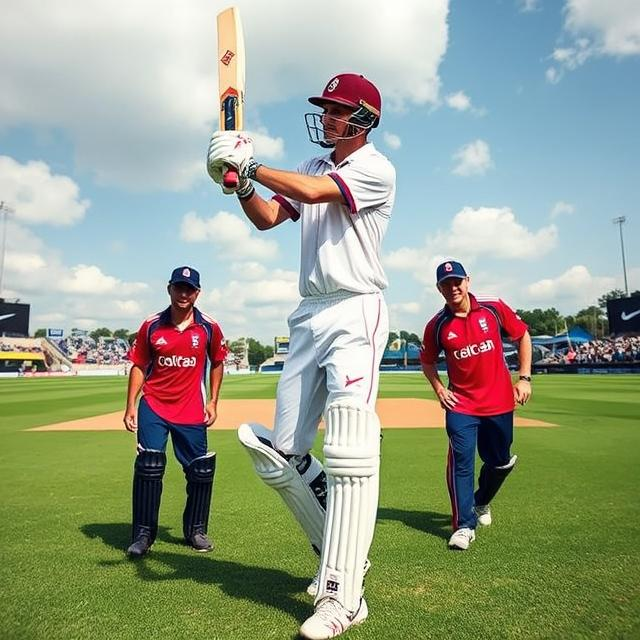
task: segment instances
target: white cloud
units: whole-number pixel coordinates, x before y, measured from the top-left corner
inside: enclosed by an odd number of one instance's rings
[[[549,252],[557,244],[557,229],[554,224],[542,228],[535,232],[531,231],[517,221],[512,210],[507,207],[500,208],[484,207],[477,208],[465,207],[453,219],[447,242],[447,247],[450,253],[456,255],[469,255],[473,256],[490,255],[496,258],[514,259],[518,258],[523,259],[537,258]]]
[[[150,292],[147,284],[142,282],[127,282],[106,273],[99,266],[82,264],[71,266],[64,264],[64,255],[48,247],[30,228],[9,219],[7,226],[7,246],[2,294],[6,297],[18,297],[29,302],[32,310],[32,330],[44,326],[57,326],[68,329],[75,326],[93,329],[97,326],[96,322],[110,322],[113,328],[126,323],[128,327],[139,322],[143,304]],[[136,299],[127,299],[131,295]]]
[[[518,4],[520,7],[520,11],[524,13],[537,11],[540,7],[540,0],[518,0]]]
[[[583,34],[593,41],[597,52],[602,55],[624,56],[640,54],[640,4],[635,0],[608,0],[604,2],[600,0],[567,0],[565,28],[578,37]]]
[[[78,186],[70,177],[52,174],[49,166],[45,162],[33,161],[22,164],[7,156],[0,156],[0,192],[4,201],[13,209],[16,221],[32,224],[42,223],[54,225],[71,225],[82,219],[90,205],[89,199],[80,199]]]
[[[573,214],[575,211],[575,207],[573,204],[567,203],[563,201],[559,201],[554,204],[550,214],[552,219],[553,219],[565,214]]]
[[[569,45],[558,47],[553,51],[551,58],[556,65],[546,69],[546,79],[553,84],[557,84],[566,71],[571,71],[581,66],[592,57],[612,56],[618,58],[640,55],[640,4],[635,0],[609,0],[605,3],[601,0],[567,0],[565,7],[564,37],[569,41]]]
[[[211,305],[211,313],[221,324],[227,337],[250,336],[270,345],[275,335],[286,335],[288,331],[286,319],[296,306],[300,298],[298,290],[298,272],[279,269],[264,272],[262,279],[253,280],[250,276],[254,273],[245,274],[240,279],[231,281],[224,286],[209,293],[202,306]]]
[[[28,274],[46,267],[46,263],[42,257],[35,253],[8,251],[5,256],[5,268],[17,274]]]
[[[180,234],[182,240],[188,242],[211,242],[218,250],[222,256],[237,260],[249,259],[268,260],[275,258],[278,254],[278,246],[276,241],[252,236],[252,228],[241,217],[222,211],[208,219],[201,218],[194,212],[189,212],[182,218]]]
[[[279,160],[283,158],[284,154],[284,140],[280,137],[271,137],[263,127],[257,130],[248,132],[252,139],[256,156],[262,159]]]
[[[393,303],[389,305],[390,310],[401,313],[406,314],[419,314],[421,311],[421,305],[416,302],[407,302],[403,303]]]
[[[216,14],[225,6],[221,1],[197,0],[167,0],[160,5],[150,0],[137,0],[129,4],[66,0],[53,3],[25,0],[4,5],[0,27],[0,56],[4,73],[0,99],[0,129],[30,126],[45,132],[61,130],[73,146],[79,170],[91,172],[101,183],[141,190],[152,188],[183,189],[205,176],[203,160],[210,131],[217,128],[215,32]],[[339,70],[334,58],[325,55],[326,39],[318,31],[316,22],[292,0],[275,0],[265,3],[237,0],[242,12],[247,48],[247,127],[265,137],[256,141],[260,152],[275,158],[284,153],[281,136],[261,129],[260,107],[319,93],[329,77],[346,68],[360,71],[381,87],[386,108],[401,109],[411,105],[437,104],[441,82],[438,71],[448,46],[448,0],[406,0],[401,11],[391,5],[372,6],[364,0],[326,0],[322,10],[341,18],[332,22],[332,39],[341,43]],[[273,47],[273,42],[286,42],[286,46]]]
[[[545,72],[545,76],[547,81],[551,84],[557,84],[560,80],[562,76],[560,71],[554,67],[549,67]]]
[[[411,274],[416,281],[426,286],[428,291],[433,293],[436,266],[447,259],[456,259],[461,261],[468,267],[482,258],[505,260],[527,260],[538,259],[550,252],[556,246],[558,237],[557,229],[553,223],[534,232],[518,222],[511,208],[473,207],[464,207],[453,218],[448,228],[427,236],[421,246],[402,247],[383,255],[383,263],[386,269],[407,272]]]
[[[470,110],[472,106],[470,98],[462,91],[457,92],[452,94],[447,95],[445,99],[446,103],[449,107],[459,111],[465,111]]]
[[[485,141],[478,139],[460,148],[452,157],[457,163],[453,170],[454,174],[463,176],[478,175],[483,175],[487,170],[493,166],[491,158],[489,146]]]
[[[386,268],[404,271],[413,269],[416,265],[421,263],[423,256],[423,251],[424,250],[406,247],[401,248],[383,255],[383,263]]]
[[[399,149],[402,145],[402,140],[398,135],[384,131],[383,135],[383,139],[386,145],[390,148],[395,150]]]
[[[471,100],[462,90],[454,93],[448,94],[445,98],[445,103],[452,109],[462,112],[468,112],[476,116],[482,116],[486,115],[486,108],[478,108],[473,105]]]
[[[87,265],[81,264],[71,268],[67,274],[63,276],[59,282],[54,285],[54,288],[64,292],[91,295],[102,295],[108,293],[113,293],[126,294],[138,292],[148,288],[145,283],[137,282],[125,283],[112,276],[103,273],[100,268],[94,265]]]
[[[231,264],[229,268],[231,275],[238,279],[251,280],[257,280],[265,277],[267,270],[263,264],[253,261],[249,261],[245,262],[236,262]]]
[[[588,306],[594,303],[600,295],[615,288],[616,280],[612,277],[598,277],[591,274],[585,265],[576,265],[554,278],[542,279],[527,286],[526,291],[531,302],[542,301],[546,304],[551,304],[555,302],[560,302],[566,307],[568,303],[572,302],[573,306],[578,305]]]

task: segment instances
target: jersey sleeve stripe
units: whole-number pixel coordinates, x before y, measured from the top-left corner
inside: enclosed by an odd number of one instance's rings
[[[272,200],[276,201],[279,205],[285,209],[289,215],[290,219],[294,221],[298,221],[300,217],[300,214],[293,206],[284,196],[278,194],[273,196]]]
[[[336,172],[332,172],[328,174],[335,182],[339,188],[341,192],[346,204],[349,208],[351,214],[358,214],[357,206],[349,188],[342,178]]]

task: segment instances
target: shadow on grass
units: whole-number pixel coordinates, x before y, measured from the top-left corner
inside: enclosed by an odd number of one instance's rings
[[[140,579],[151,582],[188,579],[207,585],[216,585],[224,592],[230,596],[263,604],[285,612],[297,620],[304,620],[311,612],[311,603],[300,602],[295,596],[305,591],[310,579],[297,577],[280,570],[241,564],[215,558],[215,551],[211,554],[203,554],[187,551],[185,546],[186,553],[175,553],[153,548],[148,557],[135,560],[125,558],[121,561],[102,562],[100,566],[111,566],[115,564],[130,563],[137,571]],[[97,523],[81,526],[81,532],[89,538],[99,538],[107,545],[123,553],[130,541],[131,524],[119,523]],[[177,542],[184,545],[184,541],[169,534],[166,527],[159,527],[158,539],[164,542]],[[156,570],[157,563],[165,566]]]
[[[443,539],[448,539],[451,534],[451,515],[427,511],[406,510],[391,508],[379,507],[377,517],[378,520],[392,520],[400,522],[415,529]]]

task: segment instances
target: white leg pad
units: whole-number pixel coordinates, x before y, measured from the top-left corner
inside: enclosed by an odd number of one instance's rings
[[[365,564],[373,536],[377,511],[379,487],[380,438],[380,424],[376,413],[366,406],[353,404],[348,401],[339,401],[330,405],[325,412],[326,430],[324,452],[327,477],[327,509],[317,602],[326,597],[334,598],[350,611],[356,611],[360,605]]]
[[[259,477],[269,486],[276,490],[289,508],[314,547],[319,554],[322,546],[325,512],[309,485],[322,470],[322,464],[312,456],[312,462],[302,475],[274,448],[271,440],[273,435],[270,430],[259,424],[241,424],[238,431],[239,440],[244,445],[250,456]]]

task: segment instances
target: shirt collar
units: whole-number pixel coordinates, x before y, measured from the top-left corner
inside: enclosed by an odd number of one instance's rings
[[[470,306],[469,313],[477,310],[481,308],[478,302],[473,294],[469,293],[470,302]],[[455,315],[445,303],[443,310],[444,314],[448,317],[454,317]]]
[[[342,161],[339,165],[335,165],[333,158],[333,151],[321,157],[321,160],[327,164],[332,168],[340,168],[352,162],[357,156],[371,153],[376,150],[372,142],[367,142],[367,143],[353,152]]]
[[[171,318],[171,306],[170,306],[160,313],[159,320],[160,324],[167,325],[173,325]],[[197,324],[201,325],[205,323],[204,322],[202,314],[195,306],[193,309],[194,318],[193,316],[193,324]]]

